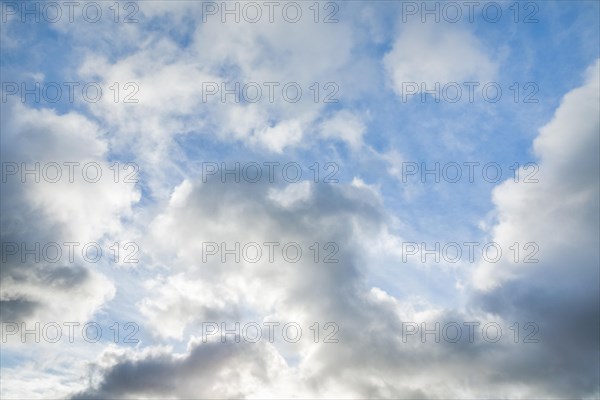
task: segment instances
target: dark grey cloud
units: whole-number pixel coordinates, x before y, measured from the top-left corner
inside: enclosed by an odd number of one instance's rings
[[[22,298],[14,298],[16,299],[2,300],[0,302],[0,322],[12,322],[21,321],[34,314],[34,311],[42,306],[39,302],[29,300]]]
[[[246,393],[243,383],[255,382],[259,385],[268,385],[276,376],[276,359],[271,351],[261,344],[208,342],[208,343],[194,345],[187,355],[178,356],[165,352],[150,355],[139,360],[130,360],[124,357],[105,372],[97,388],[91,388],[73,395],[72,399],[116,399],[130,396],[152,398],[176,397],[181,398],[242,398]]]

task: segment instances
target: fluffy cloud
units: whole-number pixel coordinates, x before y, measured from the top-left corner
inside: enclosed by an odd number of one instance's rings
[[[140,354],[109,349],[101,356],[99,374],[105,373],[95,387],[73,395],[74,399],[118,398],[127,397],[163,398],[176,396],[178,398],[235,398],[244,397],[261,391],[263,386],[285,376],[286,365],[280,355],[268,344],[243,344],[212,342],[202,344],[192,339],[185,354],[174,354],[168,349],[149,349]]]
[[[483,289],[498,286],[511,277],[545,275],[561,271],[571,277],[589,282],[589,274],[595,271],[593,260],[599,256],[595,245],[598,239],[597,229],[599,201],[597,172],[599,168],[598,145],[598,132],[600,125],[597,106],[599,96],[598,63],[588,69],[585,84],[565,95],[552,120],[540,129],[540,133],[534,142],[534,151],[539,160],[539,168],[521,168],[519,182],[508,180],[494,190],[493,196],[498,222],[492,229],[492,239],[507,248],[517,241],[522,246],[529,242],[535,242],[539,247],[539,251],[532,259],[540,259],[539,263],[507,263],[502,265],[482,263],[475,276],[476,285]],[[519,256],[520,260],[536,250],[532,247]],[[561,226],[560,231],[550,228],[554,226]],[[583,274],[575,273],[580,268]],[[579,260],[574,263],[568,260]]]
[[[181,138],[242,143],[249,149],[280,154],[289,149],[310,147],[312,140],[318,139],[319,124],[331,102],[352,95],[350,72],[355,67],[350,63],[354,42],[353,34],[348,23],[316,24],[308,16],[297,23],[289,23],[279,17],[271,24],[266,17],[257,23],[222,23],[218,15],[196,24],[188,18],[202,21],[202,3],[178,2],[167,15],[161,14],[162,5],[154,3],[140,7],[145,23],[167,20],[188,27],[185,42],[171,31],[147,31],[148,36],[132,52],[116,59],[109,54],[87,54],[78,70],[79,77],[86,81],[97,81],[105,88],[119,82],[121,101],[115,102],[111,90],[96,103],[88,104],[90,112],[108,128],[111,146],[118,151],[127,151],[132,145],[136,147],[136,159],[151,180],[148,185],[157,194],[164,194],[167,189],[161,183],[182,177],[164,172],[178,168],[172,156],[182,154],[175,141]],[[348,142],[353,148],[359,144],[364,128],[360,122],[349,122],[343,127],[338,123],[325,134]],[[124,96],[134,92],[134,88],[140,88],[131,97],[137,103],[123,103]],[[237,90],[237,94],[224,95],[225,90]],[[146,31],[146,24],[140,24],[139,30]],[[123,88],[127,82],[136,85]]]
[[[123,221],[132,215],[132,207],[141,196],[133,183],[115,183],[111,163],[107,160],[108,147],[98,126],[81,115],[74,113],[59,115],[56,111],[47,109],[32,109],[17,103],[11,105],[10,116],[2,120],[2,158],[3,162],[2,223],[3,260],[2,267],[2,313],[4,321],[59,321],[72,320],[85,321],[106,301],[114,296],[115,290],[111,282],[90,263],[86,263],[82,255],[82,246],[90,242],[105,244],[111,239],[118,241],[124,232]],[[47,261],[54,259],[54,248],[46,258],[41,249],[48,243],[58,243],[63,253],[58,262]],[[32,249],[39,242],[38,261],[30,254],[23,263],[20,255],[26,249]],[[71,261],[64,242],[80,242]],[[98,168],[94,167],[85,172],[83,166],[89,163],[98,166],[102,177],[95,183]],[[37,162],[37,172],[22,176],[23,169],[34,170]],[[66,163],[78,163],[70,174]],[[9,246],[17,243],[17,253]],[[56,183],[55,176],[61,176]]]
[[[473,300],[484,310],[510,319],[536,322],[540,328],[542,343],[536,351],[540,374],[532,376],[531,385],[551,386],[555,394],[571,396],[578,390],[582,396],[598,396],[600,313],[599,265],[600,261],[599,241],[600,207],[598,173],[600,166],[598,150],[599,145],[600,117],[598,113],[600,63],[596,63],[588,68],[584,84],[566,94],[550,122],[543,126],[534,142],[534,151],[540,161],[535,183],[507,181],[495,189],[493,198],[496,208],[497,222],[491,230],[491,239],[506,248],[517,241],[521,249],[518,263],[511,262],[513,254],[494,264],[482,262],[473,276],[474,286],[481,290],[473,295]],[[558,378],[548,382],[546,378],[549,374],[559,374],[567,370],[572,378]],[[523,258],[539,248],[534,256],[539,262],[525,263]],[[532,168],[519,171],[522,178],[533,172]],[[516,366],[511,362],[506,364],[507,370],[513,370]],[[532,242],[536,247],[532,245],[524,251],[523,245]]]
[[[415,23],[410,23],[403,26],[390,52],[384,56],[384,66],[390,80],[392,88],[398,95],[402,95],[404,89],[403,84],[414,82],[420,87],[423,82],[428,90],[434,90],[436,83],[443,85],[450,82],[488,82],[495,77],[497,66],[489,55],[489,51],[477,37],[463,27],[457,25],[445,26]]]

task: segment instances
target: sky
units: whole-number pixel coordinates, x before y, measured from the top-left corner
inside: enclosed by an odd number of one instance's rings
[[[600,398],[600,3],[593,1],[244,1],[1,1],[0,230],[2,264],[0,270],[0,397],[8,399],[259,398],[365,399]]]

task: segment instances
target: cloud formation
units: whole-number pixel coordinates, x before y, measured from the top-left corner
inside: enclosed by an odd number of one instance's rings
[[[2,157],[0,322],[2,322],[1,398],[599,398],[599,56],[582,38],[597,38],[599,5],[573,5],[571,12],[550,2],[540,4],[539,24],[515,22],[515,8],[503,3],[503,21],[493,25],[478,16],[473,23],[421,23],[418,16],[406,23],[403,18],[405,2],[302,3],[301,21],[224,22],[206,8],[224,3],[164,1],[117,4],[135,9],[138,23],[115,23],[109,7],[99,23],[21,24],[14,16],[2,26]],[[403,82],[425,84],[497,80],[505,87],[503,103],[463,103],[402,101]],[[496,182],[403,182],[406,163],[498,162],[506,173]],[[9,95],[4,80],[98,82],[105,94],[95,103],[81,99],[52,103]],[[478,254],[474,262],[423,261],[420,255],[407,260],[406,242],[423,243],[428,250],[436,241],[496,242],[504,250],[501,260],[493,264]],[[36,323],[98,323],[103,337],[91,342],[78,328],[75,339],[26,341]],[[50,243],[98,243],[105,255],[94,263],[80,250],[56,263],[42,250],[40,260],[18,246]],[[136,263],[113,259],[115,243],[135,242]],[[539,90],[531,104],[521,101],[528,93],[524,84],[535,83]],[[77,163],[73,183],[65,163]],[[298,86],[303,96],[298,101],[288,99]],[[56,182],[50,176],[62,165],[62,178]],[[248,3],[229,2],[230,7],[248,7]],[[82,176],[81,165],[96,166]],[[258,341],[247,338],[261,328]]]

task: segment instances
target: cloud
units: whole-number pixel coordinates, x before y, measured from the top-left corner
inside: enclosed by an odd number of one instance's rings
[[[505,248],[518,241],[521,250],[518,263],[512,261],[514,253],[495,264],[481,262],[473,277],[474,286],[481,291],[473,293],[473,302],[487,312],[518,321],[535,321],[539,326],[542,341],[536,351],[537,369],[525,371],[509,360],[500,363],[506,370],[531,375],[531,386],[550,387],[555,395],[598,397],[600,314],[599,271],[600,211],[598,172],[600,166],[598,150],[599,145],[600,117],[598,113],[600,63],[596,62],[587,69],[584,84],[566,94],[551,120],[540,129],[539,135],[534,141],[534,151],[539,160],[539,170],[533,179],[538,179],[537,183],[506,181],[494,190],[493,197],[497,222],[491,229],[491,239]],[[539,248],[534,256],[539,262],[525,263],[522,258]],[[534,169],[520,169],[520,177],[528,176]],[[523,246],[530,241],[536,245],[524,250]],[[556,379],[547,380],[549,374],[557,375]]]
[[[118,81],[121,98],[134,92],[134,86],[124,87],[125,83],[133,83],[138,90],[132,97],[137,103],[114,102],[114,92],[109,90],[97,103],[87,104],[90,113],[108,128],[112,149],[123,152],[135,146],[136,161],[148,175],[148,186],[155,194],[164,195],[168,190],[165,183],[182,177],[165,171],[178,171],[173,154],[180,156],[185,151],[178,147],[177,139],[193,141],[197,138],[229,144],[244,144],[248,150],[281,154],[290,149],[311,147],[311,140],[318,140],[318,119],[330,105],[325,100],[340,100],[352,82],[348,72],[352,67],[353,34],[348,23],[314,24],[311,18],[304,18],[298,23],[289,23],[279,18],[271,24],[266,17],[256,24],[244,23],[225,24],[216,16],[200,24],[187,19],[202,20],[202,3],[176,3],[169,13],[163,14],[161,4],[144,4],[140,9],[146,23],[156,22],[155,31],[144,24],[132,24],[147,35],[131,52],[118,56],[108,53],[87,53],[77,72],[83,81],[97,81],[106,89]],[[335,134],[355,145],[364,128],[354,123],[347,132]],[[172,35],[173,30],[162,28],[178,21],[180,28],[191,26],[184,42]],[[258,86],[260,93],[258,100],[248,101],[244,94],[250,98]],[[231,90],[238,86],[237,95],[228,94],[223,100],[224,89]],[[217,94],[206,94],[216,87]]]
[[[87,320],[103,304],[114,296],[115,290],[110,281],[82,258],[81,247],[87,243],[105,243],[111,239],[120,240],[124,230],[122,222],[132,215],[132,207],[141,197],[134,184],[121,182],[115,183],[107,156],[108,146],[98,126],[77,113],[60,114],[50,109],[32,109],[17,103],[9,105],[9,115],[2,120],[2,149],[3,173],[1,214],[3,251],[2,275],[2,312],[4,321],[44,321]],[[80,245],[74,252],[74,258],[70,261],[67,248],[62,246],[62,256],[58,262],[48,262],[54,256],[42,257],[37,262],[30,254],[23,263],[19,254],[26,248],[33,249],[36,242],[40,249],[48,243],[59,243],[76,242]],[[98,166],[103,174],[95,184],[97,168],[84,175],[83,166],[89,163]],[[52,163],[60,168],[60,180],[53,182],[57,168],[45,168]],[[19,248],[16,255],[9,254],[9,243],[16,243]],[[19,169],[15,174],[4,174],[9,163]],[[22,177],[23,169],[33,170],[38,163],[37,182],[34,172]],[[65,163],[79,163],[71,173]]]
[[[483,289],[497,286],[510,277],[518,277],[544,270],[549,273],[548,263],[554,266],[552,270],[561,270],[560,263],[551,260],[587,259],[591,261],[598,256],[594,244],[598,238],[597,226],[599,205],[597,171],[599,166],[598,155],[598,129],[600,125],[597,109],[598,91],[598,63],[588,69],[586,84],[566,94],[551,121],[540,129],[540,134],[534,141],[534,151],[539,161],[539,168],[527,167],[519,171],[519,183],[509,179],[494,189],[493,196],[498,222],[491,230],[492,239],[507,248],[517,241],[522,246],[529,242],[536,242],[540,251],[533,258],[539,259],[541,263],[508,263],[501,265],[482,263],[475,276],[476,285]],[[587,262],[574,268],[582,268],[587,274],[594,271]],[[561,226],[560,231],[553,230],[552,226]],[[574,277],[589,276],[568,273]],[[526,254],[534,252],[533,246]]]
[[[390,239],[380,198],[367,187],[352,185],[237,183],[210,179],[206,182],[193,181],[182,183],[174,193],[169,207],[155,218],[150,232],[155,256],[169,265],[171,277],[147,282],[150,293],[139,305],[146,318],[145,330],[180,340],[199,335],[203,321],[225,321],[229,327],[236,321],[294,321],[306,328],[316,322],[333,321],[339,326],[338,343],[315,343],[306,337],[297,344],[275,343],[271,349],[252,356],[253,368],[267,357],[283,360],[278,368],[285,376],[283,388],[277,374],[266,373],[260,382],[261,392],[254,384],[238,385],[246,377],[247,368],[232,380],[224,364],[216,363],[210,373],[194,362],[197,354],[218,352],[224,360],[250,350],[246,345],[229,344],[198,344],[181,358],[168,352],[159,357],[142,357],[136,352],[103,369],[98,379],[100,384],[74,397],[113,396],[186,397],[193,396],[276,397],[294,392],[310,398],[327,398],[335,395],[350,398],[378,397],[417,398],[490,396],[509,397],[549,396],[554,393],[590,395],[595,392],[589,381],[593,374],[584,370],[593,365],[588,357],[578,381],[546,380],[549,369],[541,373],[536,356],[552,361],[551,369],[574,368],[569,358],[560,361],[564,354],[543,344],[514,343],[509,328],[515,321],[527,321],[528,314],[498,313],[492,300],[474,296],[465,309],[443,307],[429,301],[430,293],[413,294],[409,287],[415,279],[408,267],[401,276],[407,293],[394,296],[379,288],[368,286],[365,275],[373,251],[368,245]],[[338,263],[314,263],[311,254],[295,263],[282,261],[271,263],[264,256],[258,263],[245,260],[222,262],[219,255],[202,262],[202,242],[226,243],[230,250],[235,242],[261,243],[271,241],[301,243],[304,250],[313,242],[334,242],[339,246]],[[457,343],[434,341],[432,333],[427,342],[401,340],[404,321],[424,323],[431,329],[436,323],[497,322],[505,329],[500,343],[485,343],[478,332],[478,341],[469,344],[465,331]],[[199,384],[192,387],[185,382],[211,378],[212,388]],[[380,248],[381,260],[393,260],[393,249]],[[589,349],[590,335],[585,334],[586,343],[577,350]],[[542,304],[554,304],[547,297]],[[547,332],[548,327],[536,318]]]
[[[234,398],[245,397],[261,391],[264,385],[285,377],[286,364],[279,354],[268,344],[229,343],[213,342],[203,343],[191,339],[186,354],[173,354],[166,349],[146,350],[141,354],[125,353],[110,349],[101,357],[104,361],[102,368],[98,373],[102,374],[96,387],[74,394],[72,399],[119,398],[131,396],[153,398],[175,397],[180,398]]]
[[[410,23],[402,26],[390,52],[384,56],[383,63],[394,91],[401,96],[404,90],[403,83],[415,82],[421,91],[421,84],[424,83],[427,90],[433,90],[437,82],[443,87],[446,83],[457,82],[460,86],[464,82],[490,82],[496,77],[497,65],[489,55],[484,43],[472,33],[457,25],[450,25]]]
[[[203,288],[203,295],[226,303],[224,309],[236,310],[239,303],[245,303],[263,317],[269,314],[278,303],[290,308],[287,313],[315,318],[324,312],[318,310],[323,306],[317,299],[323,296],[328,298],[341,291],[351,290],[359,270],[353,259],[352,242],[357,240],[354,227],[349,229],[348,224],[357,224],[367,230],[376,230],[381,221],[378,200],[368,189],[305,182],[288,184],[261,182],[255,184],[229,182],[223,183],[218,179],[210,179],[205,183],[196,182],[183,184],[174,194],[177,206],[170,207],[155,218],[151,229],[152,243],[146,247],[156,249],[156,255],[175,272],[184,270],[186,278],[194,280]],[[202,262],[202,242],[224,243],[231,249],[237,241],[241,247],[250,242],[261,244],[262,255],[258,262],[243,261],[222,263],[220,256],[212,256]],[[339,247],[336,257],[346,261],[330,264],[314,263],[314,253],[308,248],[316,242],[322,247],[329,242],[336,242]],[[282,246],[287,243],[298,243],[302,251],[301,260],[295,263],[287,262],[282,258]],[[274,251],[276,259],[270,262],[265,242],[281,243]],[[316,303],[298,299],[306,292],[313,293]],[[190,292],[180,285],[174,293],[190,293],[196,289],[190,286]],[[204,313],[200,309],[193,313],[199,321],[203,318]],[[321,248],[319,258],[335,250]],[[191,221],[212,221],[200,225]],[[180,194],[187,187],[185,200]],[[163,330],[160,323],[152,329]],[[334,308],[338,301],[329,304]],[[172,304],[183,304],[180,300]]]
[[[351,149],[358,150],[363,144],[363,136],[366,130],[366,126],[360,117],[347,110],[337,111],[331,118],[324,121],[321,125],[321,136],[325,138],[337,138],[347,143]]]

